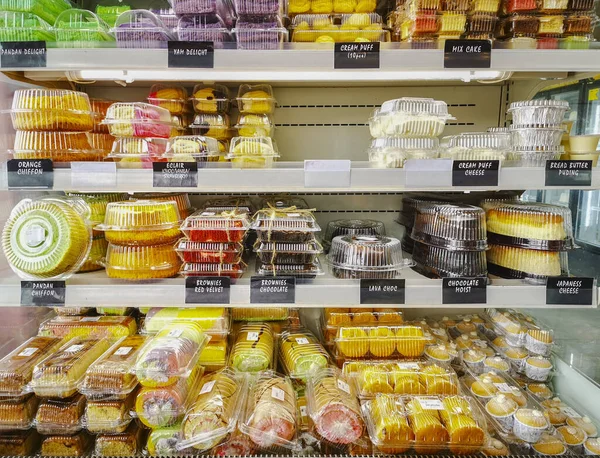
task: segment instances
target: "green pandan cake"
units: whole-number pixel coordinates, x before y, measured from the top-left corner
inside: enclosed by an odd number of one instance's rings
[[[5,225],[2,236],[2,248],[9,263],[13,269],[23,279],[41,279],[59,277],[64,278],[77,271],[88,255],[91,247],[91,228],[87,220],[89,216],[89,207],[79,198],[73,205],[62,199],[43,199],[37,200],[25,199],[18,204],[12,212]]]

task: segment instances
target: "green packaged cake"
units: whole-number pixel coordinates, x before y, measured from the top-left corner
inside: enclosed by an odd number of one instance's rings
[[[2,11],[0,13],[0,41],[36,41],[55,42],[55,35],[49,24],[37,16],[29,13]]]
[[[56,40],[59,47],[92,48],[106,46],[106,43],[114,42],[115,38],[109,31],[109,25],[95,14],[90,11],[79,9],[70,9],[60,14],[55,23]]]
[[[73,8],[68,0],[0,0],[0,11],[31,13],[37,16],[51,26],[53,26],[59,14],[68,9]]]

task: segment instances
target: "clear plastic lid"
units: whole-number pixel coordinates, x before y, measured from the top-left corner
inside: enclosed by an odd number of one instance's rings
[[[88,95],[82,92],[58,89],[21,89],[15,91],[13,95],[12,108],[8,111],[11,115],[14,130],[84,132],[93,130],[94,124],[94,117]]]
[[[103,124],[108,125],[110,134],[117,137],[158,138],[169,138],[172,126],[171,117],[169,110],[148,103],[136,102],[118,102],[113,104],[108,109]]]
[[[299,379],[305,382],[310,375],[317,370],[328,366],[329,362],[329,355],[320,342],[311,332],[303,328],[284,331],[280,336],[279,345],[280,357],[287,374],[294,379]]]
[[[398,271],[411,265],[410,260],[404,259],[399,240],[394,238],[382,236],[375,236],[360,235],[356,236],[338,236],[333,239],[327,259],[331,266],[338,269],[367,272],[394,271]]]
[[[308,379],[306,391],[307,405],[307,412],[314,425],[314,429],[318,436],[328,443],[339,446],[343,446],[351,444],[360,444],[365,440],[361,438],[366,429],[354,385],[349,378],[343,375],[339,369],[334,367],[328,367],[317,371]]]
[[[292,242],[296,241],[300,242],[312,240],[314,232],[319,232],[321,229],[311,211],[306,209],[298,209],[294,207],[286,208],[271,208],[259,210],[254,216],[252,226],[257,232],[259,240],[270,242]],[[293,240],[293,233],[302,233],[312,236],[305,240]],[[288,241],[285,237],[287,233],[292,233]]]
[[[489,249],[487,253],[488,267],[489,274],[502,278],[525,279],[542,282],[549,277],[554,277],[568,275],[568,264],[566,253],[536,250],[534,250],[490,244]]]
[[[92,338],[119,338],[133,334],[137,331],[137,326],[135,318],[128,316],[123,317],[117,316],[96,316],[92,317],[88,316],[59,316],[48,320],[41,324],[38,333],[39,335],[65,338],[79,337]]]
[[[513,151],[510,152],[508,158],[515,166],[530,167],[544,167],[547,160],[558,160],[565,151],[563,146],[539,146],[535,147],[513,147]]]
[[[41,446],[40,453],[46,456],[63,456],[82,457],[87,455],[94,443],[94,438],[85,431],[80,431],[79,433],[70,436],[66,435],[54,435],[44,436]]]
[[[175,85],[168,85],[157,83],[151,87],[147,99],[149,103],[167,110],[173,115],[181,115],[185,110],[188,99],[188,95],[187,91],[183,86]]]
[[[31,383],[32,388],[37,396],[57,398],[68,398],[77,392],[77,388],[90,365],[95,361],[109,348],[110,343],[107,338],[99,340],[76,337],[68,341],[56,352],[35,366]]]
[[[248,390],[248,379],[237,374],[228,367],[220,371],[205,376],[200,380],[198,393],[186,414],[181,427],[182,435],[182,440],[177,443],[177,449],[182,450],[192,447],[198,451],[208,450],[226,441],[235,430],[239,419],[244,407]]]
[[[525,126],[538,126],[559,125],[563,122],[565,114],[569,111],[570,107],[568,102],[564,100],[546,100],[539,99],[535,100],[519,101],[511,103],[507,112],[513,115],[513,124]]]
[[[270,325],[263,323],[251,323],[242,326],[239,330],[230,355],[230,366],[235,370],[241,372],[258,372],[273,368],[275,357],[274,353],[275,345],[274,336]]]
[[[230,124],[230,120],[227,114],[214,113],[210,114],[203,113],[199,113],[195,115],[192,123],[189,127],[195,135],[201,135],[214,138],[218,140],[227,140],[231,137]]]
[[[116,37],[118,47],[125,48],[166,48],[168,41],[176,39],[172,33],[156,15],[146,10],[131,10],[126,11],[119,15],[112,30]]]
[[[439,153],[439,140],[436,138],[418,137],[414,138],[410,137],[401,137],[397,138],[391,137],[375,138],[371,141],[371,144],[367,151],[370,161],[387,168],[402,167],[406,159],[432,159],[437,157]]]
[[[132,421],[131,411],[133,410],[135,399],[137,395],[137,391],[133,391],[123,399],[113,400],[88,400],[83,421],[88,431],[95,434],[116,434],[124,432]]]
[[[336,347],[341,355],[350,358],[365,358],[369,359],[380,358],[414,358],[423,355],[427,339],[421,326],[402,325],[400,326],[339,326],[335,340]]]
[[[269,242],[265,242],[257,241],[252,250],[257,253],[259,261],[269,264],[310,264],[316,261],[318,254],[323,252],[322,246],[315,240],[311,242],[301,243]]]
[[[280,264],[264,263],[256,262],[256,273],[260,275],[277,277],[278,276],[292,276],[301,279],[314,279],[316,276],[324,274],[318,259],[315,259],[313,263],[307,264]]]
[[[524,127],[512,124],[509,129],[513,146],[517,148],[527,148],[531,149],[555,147],[556,150],[561,144],[561,139],[565,132],[564,126],[550,127]]]
[[[171,243],[161,245],[141,246],[137,246],[117,245],[110,243],[107,250],[105,265],[107,274],[109,278],[119,278],[127,280],[143,280],[174,277],[178,274],[181,263]]]
[[[60,13],[73,7],[70,2],[66,0],[53,0],[49,1],[37,0],[3,0],[0,4],[0,8],[4,11],[12,11],[17,12],[32,13],[51,25],[53,25]]]
[[[411,236],[413,240],[449,250],[470,251],[482,251],[487,248],[486,235],[486,223],[484,210],[478,207],[462,204],[424,204],[418,208]]]
[[[273,90],[271,86],[266,84],[251,85],[249,84],[242,84],[239,88],[237,97],[236,99],[240,113],[261,114],[273,114],[276,105],[276,101],[273,94]]]
[[[237,123],[234,127],[238,130],[238,135],[242,137],[272,137],[274,133],[274,122],[271,116],[266,114],[253,114],[243,113],[239,115]]]
[[[235,137],[231,140],[229,154],[225,157],[228,159],[245,156],[250,157],[280,157],[275,142],[269,137]]]
[[[183,262],[192,263],[230,264],[235,264],[240,262],[244,251],[244,247],[243,243],[237,242],[228,243],[216,242],[196,242],[185,239],[181,239],[176,245],[176,250]]]
[[[290,311],[288,307],[264,307],[256,308],[254,307],[250,308],[232,307],[232,319],[235,321],[279,321],[288,319]]]
[[[108,204],[104,223],[95,227],[95,230],[104,231],[157,231],[179,227],[181,221],[176,201],[169,201],[137,200],[135,201],[113,202]]]
[[[393,105],[391,102],[389,107],[390,111],[383,111],[383,109],[375,109],[369,120],[369,127],[371,135],[375,138],[386,137],[424,137],[435,138],[442,134],[445,126],[446,121],[453,118],[448,115],[438,115],[434,113],[423,112],[393,111]],[[409,103],[406,109],[411,109],[411,104]],[[415,107],[421,107],[417,101]]]
[[[57,338],[49,337],[35,336],[26,341],[0,360],[0,396],[5,397],[18,397],[31,391],[28,385],[31,380],[34,367],[48,356],[56,351],[59,347],[61,340]]]
[[[116,433],[108,433],[97,436],[95,443],[94,454],[98,456],[113,456],[121,453],[125,456],[135,456],[140,454],[145,444],[147,431],[137,423],[133,422],[123,431]]]
[[[34,419],[38,407],[39,399],[33,395],[28,395],[17,398],[0,399],[0,431],[3,435],[8,432],[25,430],[29,430],[35,424]]]
[[[97,5],[95,9],[96,14],[104,20],[108,24],[113,28],[118,17],[122,12],[130,10],[132,8],[128,5],[112,6],[105,6]]]
[[[92,143],[93,138],[88,134],[81,132],[48,132],[24,131],[18,130],[15,135],[15,140],[13,149],[9,149],[8,153],[12,155],[14,159],[51,159],[55,162],[90,161],[99,161],[104,159],[107,155],[107,150],[100,148]]]
[[[452,251],[442,248],[418,242],[415,242],[412,255],[413,261],[417,264],[412,268],[422,274],[430,278],[459,277],[487,277],[486,255],[486,251]]]
[[[113,348],[89,367],[81,384],[77,389],[91,400],[100,399],[124,399],[136,388],[138,381],[133,370],[139,351],[146,340],[144,336],[132,335],[121,339]]]
[[[357,308],[353,309],[341,308],[325,308],[323,316],[326,327],[331,327],[337,331],[337,327],[353,323],[360,324],[367,324],[374,325],[378,323],[399,324],[403,324],[403,314],[402,310],[392,308],[386,309],[369,309]]]
[[[67,399],[46,399],[41,401],[38,407],[35,420],[35,426],[38,432],[42,434],[67,434],[65,435],[75,434],[83,428],[83,423],[82,419],[85,411],[86,403],[86,397],[80,394]]]
[[[448,148],[481,149],[489,149],[507,151],[511,149],[511,144],[510,135],[506,132],[470,132],[466,133],[462,133],[457,135],[447,136],[442,139],[442,145]]]
[[[181,269],[180,274],[186,277],[191,276],[226,276],[232,279],[238,279],[242,277],[246,267],[245,262],[240,262],[236,264],[217,264],[195,263],[184,263]]]
[[[218,141],[214,138],[197,135],[179,136],[171,139],[168,144],[167,149],[163,156],[170,159],[183,161],[186,160],[195,161],[210,158],[217,158],[221,156],[218,145]]]
[[[12,210],[7,220],[2,233],[2,247],[7,260],[13,271],[22,279],[65,279],[77,272],[88,256],[92,243],[92,229],[89,219],[91,215],[90,207],[80,198],[51,198],[21,200]]]
[[[37,16],[26,12],[16,12],[2,11],[0,14],[0,39],[3,41],[39,41],[52,42],[56,41],[56,36],[50,24]]]
[[[115,38],[110,32],[109,25],[94,13],[90,11],[82,9],[69,9],[64,11],[58,16],[54,25],[54,29],[59,47],[80,48],[90,48],[101,47],[103,42],[114,42]]]
[[[374,235],[376,236],[385,235],[385,227],[383,222],[381,221],[365,219],[340,219],[338,220],[330,221],[328,224],[323,237],[323,245],[327,250],[331,246],[331,242],[335,237],[345,235]]]
[[[249,197],[236,196],[232,197],[224,197],[209,199],[202,206],[202,210],[213,211],[236,210],[239,212],[254,213],[255,211],[255,207]]]
[[[195,112],[200,113],[227,113],[229,110],[231,96],[229,90],[226,86],[219,84],[197,84],[193,89],[191,98]]]
[[[213,41],[215,48],[223,48],[222,43],[233,41],[231,33],[226,24],[218,14],[204,14],[198,15],[183,16],[179,21],[176,28],[178,37],[180,41]]]
[[[95,310],[94,308],[88,307],[65,307],[62,306],[58,307],[54,307],[54,312],[59,316],[81,316],[86,315]]]
[[[195,322],[207,335],[211,336],[210,343],[226,339],[228,334],[230,325],[228,309],[221,307],[195,307],[189,308],[153,307],[147,313],[144,322],[144,332],[150,334],[154,334],[158,332],[166,326],[176,321]]]
[[[298,445],[296,436],[297,426],[296,394],[290,379],[268,371],[260,374],[251,388],[240,428],[241,432],[248,436],[253,443],[262,451],[267,452],[282,448],[294,451]]]
[[[165,387],[173,384],[180,378],[189,376],[202,350],[211,338],[204,332],[198,323],[180,320],[170,322],[144,344],[138,355],[135,366],[135,374],[143,387]]]
[[[142,200],[165,201],[175,201],[181,218],[185,218],[195,210],[192,206],[188,193],[157,193],[149,192],[147,193],[135,193],[133,196],[129,195],[129,200]],[[118,199],[122,201],[126,199]]]
[[[493,244],[545,251],[563,251],[575,248],[573,233],[571,212],[569,208],[540,203],[499,203],[488,208],[486,212],[488,241]]]
[[[261,18],[261,22],[247,21],[238,20],[235,27],[232,31],[235,37],[238,49],[265,50],[271,50],[282,49],[283,43],[288,41],[288,30],[282,24],[279,16],[266,16]],[[268,108],[266,105],[261,107],[257,104],[262,102],[252,101],[254,108],[249,108],[252,110],[266,112],[269,110],[273,111],[274,107]],[[248,102],[243,102],[244,106],[238,103],[238,107],[243,107],[242,109],[247,110]]]
[[[423,98],[403,97],[398,99],[388,100],[382,104],[379,113],[382,114],[397,113],[418,114],[438,116],[450,119],[446,102],[436,100],[429,98]]]
[[[234,209],[221,211],[199,210],[190,216],[185,220],[180,229],[191,241],[200,242],[241,242],[244,238],[247,231],[250,227],[249,217],[247,212]]]
[[[111,152],[107,157],[118,160],[120,167],[129,166],[135,166],[139,163],[143,168],[152,168],[152,162],[160,162],[163,154],[167,151],[168,139],[158,138],[145,138],[125,137],[115,139]]]

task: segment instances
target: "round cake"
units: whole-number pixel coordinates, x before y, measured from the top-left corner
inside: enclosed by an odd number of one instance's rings
[[[87,134],[82,132],[48,132],[26,131],[17,131],[15,135],[14,148],[10,151],[15,159],[51,159],[55,162],[88,161],[98,161],[104,159],[106,151],[96,149],[91,145]]]
[[[490,244],[489,249],[487,252],[488,268],[490,274],[503,278],[542,278],[560,276],[562,272],[560,252],[543,251],[504,246]]]
[[[119,278],[129,280],[142,280],[175,277],[179,272],[181,262],[171,243],[167,244],[150,246],[124,246],[109,244],[106,256],[106,271],[109,278]]]

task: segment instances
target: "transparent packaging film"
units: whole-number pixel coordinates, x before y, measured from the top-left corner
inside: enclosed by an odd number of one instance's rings
[[[298,425],[296,402],[296,395],[290,378],[277,375],[270,371],[259,374],[249,393],[243,421],[240,425],[240,430],[261,450],[265,452],[280,450],[294,450],[298,447],[297,438],[297,423]]]
[[[15,133],[15,139],[13,148],[8,150],[14,159],[51,159],[55,162],[88,161],[99,161],[104,159],[107,154],[105,150],[93,146],[90,140],[90,135],[83,132],[56,132],[34,131],[24,131],[20,130]]]
[[[0,399],[0,433],[4,434],[6,432],[27,430],[31,428],[34,423],[34,418],[38,407],[39,399],[33,395],[26,395],[16,398],[12,398]]]
[[[189,377],[200,355],[210,338],[197,323],[183,320],[178,320],[170,323],[163,328],[153,337],[148,340],[139,352],[135,366],[135,373],[140,383],[145,387],[163,387],[175,384],[181,377]]]
[[[513,147],[534,149],[541,148],[551,148],[560,146],[562,137],[565,132],[563,126],[553,127],[524,127],[514,124],[510,126],[509,130]]]
[[[379,308],[375,309],[363,308],[325,308],[323,312],[324,324],[327,332],[330,328],[336,330],[339,326],[352,324],[359,325],[368,324],[366,325],[387,324],[395,325],[403,323],[403,314],[402,310],[394,308]]]
[[[265,84],[259,84],[255,85],[243,84],[239,88],[236,100],[240,113],[261,114],[271,114],[274,112],[276,105],[276,101],[274,97],[272,86]]]
[[[31,391],[28,385],[31,380],[34,367],[48,356],[58,349],[61,343],[60,339],[52,337],[48,337],[37,336],[29,339],[19,346],[0,361],[0,396],[5,397],[18,397]]]
[[[138,102],[124,103],[126,102],[118,102],[113,104],[108,108],[103,124],[108,126],[110,134],[116,137],[141,138],[169,138],[172,126],[171,116],[168,110],[148,103]]]
[[[200,135],[193,135],[191,136],[179,136],[171,139],[163,156],[172,161],[178,161],[199,162],[203,161],[214,162],[218,161],[221,156],[217,139]]]
[[[226,86],[218,84],[209,85],[205,84],[197,84],[193,89],[191,98],[194,110],[197,113],[227,113],[229,110],[231,97],[229,89]]]
[[[250,227],[249,217],[247,212],[235,209],[229,210],[214,210],[207,209],[197,211],[185,220],[181,227],[181,231],[187,236],[190,241],[199,242],[218,242],[222,243],[241,242],[244,240],[247,231]]]
[[[143,332],[149,334],[155,334],[160,331],[166,326],[178,321],[193,322],[200,326],[203,332],[211,337],[209,343],[212,344],[216,342],[226,340],[229,333],[230,323],[228,309],[223,307],[200,307],[190,308],[154,307],[147,312],[144,322]]]
[[[321,229],[311,211],[307,209],[298,209],[294,207],[282,208],[272,208],[259,210],[254,216],[252,228],[256,230],[259,241],[272,242],[304,243],[314,241],[315,233],[320,231]]]
[[[83,380],[78,390],[90,400],[114,399],[121,400],[125,398],[136,388],[138,381],[133,369],[139,352],[146,339],[144,336],[132,335],[121,339],[110,351],[106,353],[89,367]]]
[[[58,89],[21,89],[14,92],[12,103],[12,108],[8,111],[11,115],[14,130],[84,132],[91,131],[94,125],[94,116],[88,95],[82,92]]]
[[[279,345],[279,350],[282,362],[287,374],[293,379],[299,379],[304,382],[316,371],[327,366],[330,360],[328,354],[319,341],[311,332],[303,328],[284,331],[280,336]]]
[[[240,262],[244,253],[244,245],[240,242],[198,242],[182,239],[177,242],[175,250],[176,250],[183,262],[194,263],[229,264],[236,264]]]
[[[414,225],[411,236],[413,240],[449,250],[466,251],[484,251],[487,247],[485,213],[483,209],[474,206],[458,204],[423,204],[416,212]]]
[[[413,450],[418,453],[434,453],[448,449],[452,454],[464,454],[477,453],[484,444],[486,425],[485,420],[473,399],[465,396],[406,396],[387,394],[382,394],[364,403],[363,408],[367,423],[370,438],[377,450],[381,452],[395,454]]]
[[[327,226],[323,238],[323,246],[327,251],[331,246],[331,242],[335,237],[343,235],[385,235],[385,227],[383,222],[369,219],[340,219],[338,220],[330,221]]]
[[[188,95],[187,91],[183,86],[175,85],[167,85],[159,83],[153,85],[150,90],[147,100],[151,104],[167,110],[171,115],[180,115],[185,112],[188,100]],[[166,117],[161,113],[161,119],[166,121]]]
[[[256,114],[239,114],[238,121],[234,127],[237,131],[239,136],[244,137],[273,137],[275,125],[272,116],[264,114],[260,115]]]
[[[110,457],[119,456],[137,456],[141,451],[146,441],[147,431],[136,423],[132,422],[126,430],[116,434],[103,434],[96,437],[94,454],[98,456]]]
[[[340,355],[349,358],[358,359],[389,358],[393,359],[414,358],[422,356],[425,350],[427,339],[422,327],[410,325],[388,326],[343,326],[339,327],[335,340],[336,347]]]
[[[509,246],[533,250],[554,251],[563,251],[575,248],[573,233],[571,212],[569,208],[540,203],[508,203],[500,202],[495,205],[489,205],[486,209],[487,236],[490,243],[498,245]]]
[[[279,153],[276,145],[272,138],[267,136],[248,137],[238,136],[240,137],[235,137],[231,140],[229,152],[225,158],[233,160],[237,158],[275,159],[279,157]]]
[[[24,199],[13,208],[3,229],[2,236],[2,247],[7,260],[14,272],[23,279],[65,279],[75,273],[86,260],[92,244],[92,228],[90,222],[90,207],[80,198],[42,198],[36,200]]]
[[[313,263],[307,264],[278,264],[264,263],[257,262],[255,267],[258,275],[270,276],[274,277],[281,276],[292,276],[301,279],[311,280],[320,275],[324,274],[318,259],[316,259]]]
[[[0,4],[0,10],[4,11],[29,13],[33,15],[37,16],[49,24],[54,25],[58,16],[64,11],[72,8],[70,2],[63,0],[48,1],[40,0],[3,0]]]
[[[246,267],[245,262],[240,262],[236,264],[217,264],[195,263],[184,263],[180,272],[180,274],[186,277],[191,276],[226,276],[233,280],[236,280],[242,277]]]
[[[90,48],[103,47],[105,43],[115,42],[115,39],[110,30],[109,26],[99,17],[94,13],[90,11],[82,9],[70,9],[63,12],[58,16],[54,25],[54,30],[56,34],[56,40],[59,47],[72,48]]]
[[[405,161],[409,159],[434,159],[438,157],[439,153],[439,142],[437,138],[403,138],[388,137],[373,139],[368,150],[369,162],[380,168],[399,168],[403,167]]]
[[[137,390],[133,390],[124,399],[102,400],[88,400],[85,411],[84,421],[86,428],[90,433],[97,434],[114,434],[124,432],[132,421],[133,417],[131,415],[137,394]]]
[[[113,31],[116,37],[118,47],[123,48],[167,48],[167,44],[169,40],[175,40],[174,35],[155,14],[145,10],[130,10],[124,12],[118,16]]]
[[[490,320],[495,333],[504,336],[508,345],[515,347],[524,347],[530,353],[535,355],[550,356],[554,342],[554,333],[552,330],[521,319],[510,311],[502,309],[494,309],[492,308],[487,310],[487,315]]]
[[[565,114],[569,111],[569,102],[562,100],[539,100],[518,101],[511,103],[507,112],[512,115],[514,125],[529,126],[533,127],[538,126],[558,126],[563,122]]]
[[[231,138],[230,119],[227,114],[213,113],[208,114],[204,113],[197,113],[189,127],[194,135],[199,135],[213,138],[219,140],[228,140]]]
[[[231,32],[224,21],[217,14],[204,14],[200,15],[185,16],[180,19],[177,25],[177,36],[180,41],[212,41],[216,48],[222,48],[224,43],[233,41]]]
[[[563,146],[550,146],[548,147],[539,147],[535,148],[525,147],[513,147],[513,151],[510,152],[508,158],[514,166],[529,167],[545,167],[547,160],[558,160],[565,152]]]
[[[441,153],[441,157],[448,157],[457,160],[505,160],[511,149],[511,138],[509,134],[502,133],[476,132],[474,133],[464,133],[456,135],[444,137],[442,140],[443,149]]]
[[[75,434],[83,428],[83,423],[82,419],[84,415],[86,404],[86,397],[80,394],[75,394],[73,397],[65,399],[45,399],[40,402],[36,415],[35,422],[35,427],[40,434]]]
[[[231,311],[233,321],[278,321],[287,320],[290,315],[290,311],[288,307],[269,307],[249,308],[233,307]]]
[[[322,246],[315,239],[314,241],[305,243],[266,242],[257,241],[252,249],[257,255],[260,262],[267,264],[311,264],[317,261],[317,257],[323,250]]]
[[[93,437],[89,435],[86,431],[83,430],[74,435],[54,435],[44,436],[41,446],[40,455],[54,457],[82,457],[87,455],[94,443]]]
[[[342,0],[328,0],[322,1],[316,0],[312,0],[305,2],[298,0],[290,0],[287,2],[288,10],[288,14],[292,15],[299,14],[306,14],[317,15],[335,13],[349,14],[352,13],[372,13],[376,11],[376,2],[369,0],[361,0],[353,2],[349,2]]]
[[[237,424],[244,409],[248,388],[248,378],[235,373],[232,369],[227,368],[205,376],[200,380],[198,393],[187,411],[181,427],[182,439],[177,445],[178,450],[193,448],[198,451],[203,451],[211,449],[228,440],[236,430]]]
[[[115,139],[110,153],[107,157],[119,163],[119,168],[152,168],[152,162],[167,162],[162,156],[167,151],[168,140],[163,138],[148,138],[122,137]]]
[[[557,252],[534,250],[490,244],[489,250],[486,252],[489,274],[502,278],[523,279],[537,283],[543,283],[549,277],[568,276],[568,260],[565,252]]]
[[[106,339],[97,340],[75,337],[67,342],[57,351],[36,365],[34,369],[31,384],[33,390],[38,397],[67,398],[75,394],[78,386],[90,365],[95,361],[109,348],[110,342]]]
[[[4,456],[30,456],[35,454],[39,450],[40,437],[35,429],[32,428],[27,430],[12,431],[0,435],[0,453]]]
[[[271,326],[266,323],[249,323],[244,325],[239,329],[230,353],[230,359],[229,363],[232,368],[239,372],[248,372],[255,373],[269,369],[273,369],[275,362],[275,338]]]
[[[211,342],[205,347],[199,357],[198,364],[204,367],[206,373],[216,372],[226,367],[228,359],[229,346],[227,340],[222,340],[224,341]]]
[[[430,278],[459,277],[486,277],[488,269],[486,262],[486,251],[452,251],[418,242],[415,242],[412,257],[415,263],[414,270]]]
[[[125,280],[135,281],[174,277],[179,273],[181,263],[179,258],[174,250],[173,245],[169,244],[145,246],[127,246],[123,245],[109,244],[105,262],[106,272],[109,278],[117,278]]]
[[[256,210],[254,205],[249,197],[237,196],[233,196],[231,197],[225,197],[213,198],[206,201],[201,205],[201,209],[208,211],[230,211],[234,210],[239,213],[253,214]]]

